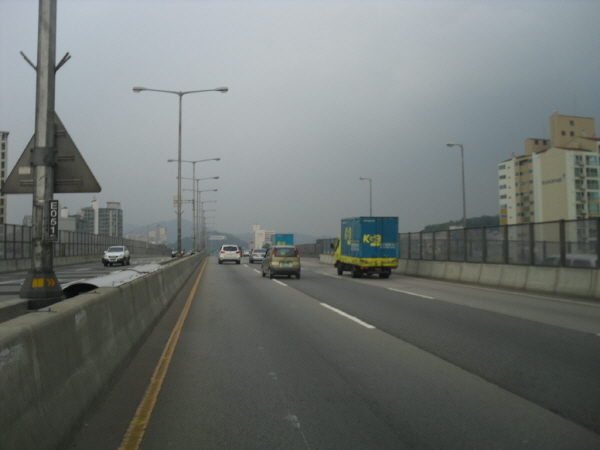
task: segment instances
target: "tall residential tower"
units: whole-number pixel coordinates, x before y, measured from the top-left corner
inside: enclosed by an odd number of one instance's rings
[[[500,224],[513,224],[554,221],[563,219],[568,220],[600,217],[600,188],[599,184],[600,158],[600,138],[596,137],[594,118],[559,115],[557,111],[550,117],[550,139],[526,139],[525,144],[525,155],[514,156],[499,164],[499,180]]]

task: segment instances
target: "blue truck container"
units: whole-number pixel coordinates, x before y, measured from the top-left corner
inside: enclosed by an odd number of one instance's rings
[[[338,274],[342,275],[343,271],[350,271],[353,277],[359,277],[364,274],[369,275],[376,273],[382,278],[388,278],[393,268],[397,268],[399,251],[398,228],[398,217],[357,217],[342,219],[340,238],[336,247],[334,265],[338,270]]]
[[[293,234],[274,234],[272,237],[272,244],[275,245],[294,245],[294,238]]]

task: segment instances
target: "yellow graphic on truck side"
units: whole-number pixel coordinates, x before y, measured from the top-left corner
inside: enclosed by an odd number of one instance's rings
[[[382,237],[380,234],[372,235],[366,234],[364,235],[363,236],[363,243],[368,244],[372,247],[377,247],[381,246],[382,241]]]

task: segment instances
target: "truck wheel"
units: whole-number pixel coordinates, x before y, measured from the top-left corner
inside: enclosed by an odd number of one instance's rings
[[[337,269],[337,274],[341,276],[342,274],[343,276],[343,268],[341,264],[338,264]]]

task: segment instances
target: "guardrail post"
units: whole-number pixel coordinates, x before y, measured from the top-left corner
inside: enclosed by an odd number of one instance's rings
[[[487,263],[487,230],[486,232],[487,227],[484,226],[482,230],[482,263]]]
[[[529,223],[529,236],[530,256],[530,265],[534,265],[535,259],[535,253],[534,249],[535,245],[534,230],[534,225],[533,223]]]
[[[467,262],[467,234],[466,223],[464,227],[463,225],[463,262]]]
[[[509,258],[509,250],[508,233],[508,229],[509,225],[504,225],[503,234],[503,241],[502,245],[503,251],[503,262],[504,264],[508,264]]]
[[[559,241],[560,251],[560,266],[565,268],[566,264],[566,238],[565,225],[565,221],[564,219],[559,221],[559,237],[560,243]]]
[[[596,221],[596,257],[597,255],[596,263],[596,267],[600,267],[600,219],[599,217]]]

